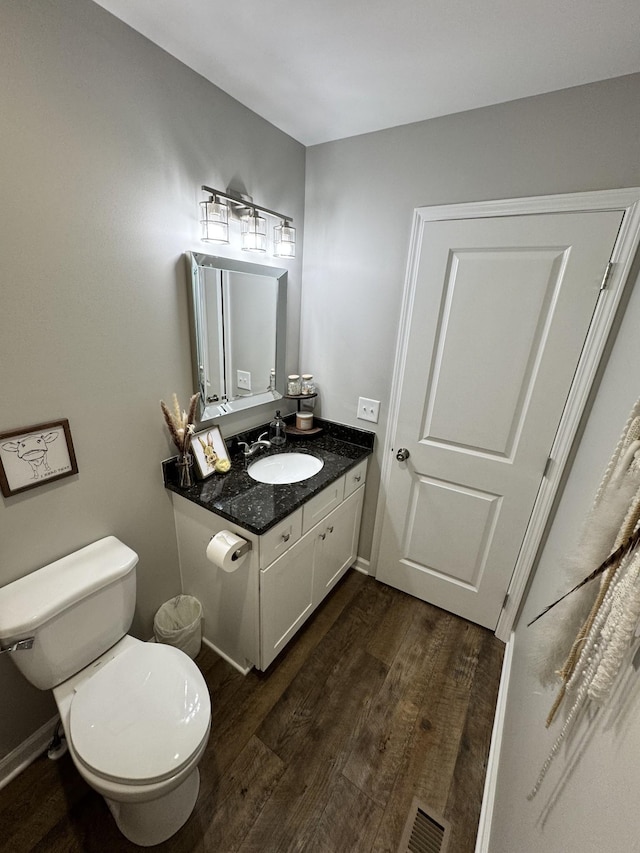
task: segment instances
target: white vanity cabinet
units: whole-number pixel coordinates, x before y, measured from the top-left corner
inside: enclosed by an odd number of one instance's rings
[[[197,597],[203,605],[202,638],[231,663],[244,672],[255,666],[262,670],[266,669],[356,559],[364,494],[367,460],[365,459],[261,536],[256,535],[177,494],[172,494],[176,525],[183,592]],[[251,542],[251,549],[247,558],[235,572],[227,573],[207,560],[205,554],[209,539],[222,529],[228,529]]]
[[[311,528],[283,554],[260,572],[260,669],[265,670],[299,628],[356,559],[363,500],[364,488],[359,488]],[[344,492],[344,477],[338,482]]]

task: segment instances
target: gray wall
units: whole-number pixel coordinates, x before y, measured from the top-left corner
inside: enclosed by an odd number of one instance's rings
[[[354,416],[359,394],[383,401],[378,436],[384,436],[412,212],[415,206],[602,189],[640,185],[640,75],[635,75],[313,147],[307,150],[306,231],[300,363],[315,373],[323,389],[322,412],[328,418],[368,427]],[[490,853],[561,853],[638,850],[636,792],[639,784],[640,722],[637,674],[626,667],[626,701],[579,736],[569,757],[563,753],[540,797],[531,804],[525,799],[558,731],[546,732],[543,724],[554,694],[541,688],[529,672],[530,634],[523,623],[518,627]],[[526,607],[525,618],[553,600],[558,588],[558,562],[572,545],[629,410],[640,391],[637,372],[640,361],[640,288],[634,287],[541,560]],[[360,553],[366,556],[372,539],[376,494],[368,488]],[[372,469],[377,476],[385,448],[380,440]]]
[[[8,499],[0,503],[0,586],[106,534],[114,533],[139,553],[138,602],[133,633],[149,637],[156,608],[180,589],[171,501],[161,482],[160,461],[173,453],[158,405],[175,391],[185,406],[192,389],[184,250],[207,251],[199,239],[198,210],[201,183],[221,188],[244,185],[257,203],[289,213],[297,222],[301,253],[305,152],[304,148],[87,0],[0,0],[0,242],[0,283],[0,431],[65,417],[69,418],[80,474]],[[0,660],[0,759],[54,714],[52,698],[29,687],[4,656]],[[297,365],[301,259],[290,262],[289,368]],[[241,426],[268,421],[273,411],[263,409],[243,416]],[[241,422],[224,420],[227,435]],[[226,255],[240,257],[245,253],[227,249]]]
[[[327,418],[375,430],[381,439],[386,428],[395,347],[413,209],[417,206],[631,186],[640,183],[639,129],[640,74],[315,146],[307,149],[306,228],[300,367],[314,373],[322,389],[321,412]],[[383,450],[381,440],[369,469],[360,551],[363,558],[369,555],[374,525],[376,490]],[[379,425],[355,420],[359,395],[382,401]]]

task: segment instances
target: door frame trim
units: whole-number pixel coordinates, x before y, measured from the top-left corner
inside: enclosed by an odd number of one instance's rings
[[[611,256],[613,267],[607,286],[600,294],[551,451],[553,462],[542,481],[508,589],[508,598],[501,612],[495,631],[497,637],[506,642],[511,634],[546,527],[551,517],[555,498],[582,418],[587,408],[590,395],[640,241],[640,187],[421,207],[414,210],[396,348],[387,427],[383,443],[384,453],[378,497],[371,563],[377,566],[388,485],[393,464],[392,450],[397,430],[401,386],[407,358],[409,330],[415,294],[422,239],[425,228],[431,221],[570,212],[622,211],[623,219]]]

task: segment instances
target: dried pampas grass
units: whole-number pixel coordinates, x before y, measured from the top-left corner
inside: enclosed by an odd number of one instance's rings
[[[175,445],[181,454],[188,452],[189,446],[190,436],[194,433],[198,398],[199,394],[195,394],[190,398],[188,411],[181,411],[177,396],[174,392],[172,396],[173,411],[171,411],[165,402],[161,400],[160,404],[168,430]]]
[[[531,626],[532,634],[529,655],[530,667],[543,686],[553,686],[558,684],[559,673],[571,651],[572,645],[581,627],[587,618],[599,592],[600,582],[596,579],[573,593],[554,607],[552,618],[543,617]],[[565,559],[561,569],[562,583],[557,595],[565,593],[578,583],[605,560],[613,550],[621,523],[634,496],[640,488],[640,474],[629,474],[617,488],[602,495],[599,502],[592,510],[586,521],[582,538],[574,553]]]

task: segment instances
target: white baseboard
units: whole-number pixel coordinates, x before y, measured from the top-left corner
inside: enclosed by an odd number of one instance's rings
[[[366,575],[370,575],[370,561],[358,556],[355,563],[353,564],[352,568]]]
[[[0,760],[0,789],[4,787],[18,775],[46,749],[53,736],[59,719],[57,715],[42,726],[25,741]]]
[[[506,713],[507,698],[513,654],[514,640],[513,631],[506,645],[498,694],[488,762],[476,844],[475,853],[489,853],[489,846],[492,820],[495,802],[497,782],[497,777]]]
[[[253,667],[252,665],[244,667],[238,663],[217,647],[203,635],[202,642],[219,655],[223,659],[237,670],[243,675],[247,675]]]

